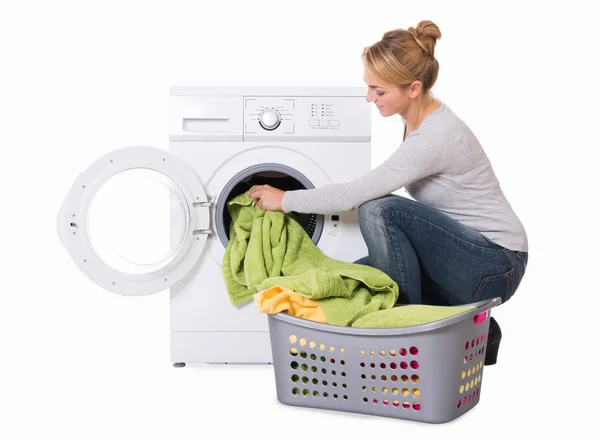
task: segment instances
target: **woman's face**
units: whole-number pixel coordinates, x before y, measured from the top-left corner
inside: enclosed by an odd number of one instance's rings
[[[373,102],[378,109],[381,115],[385,117],[402,113],[410,106],[409,87],[401,88],[394,84],[384,83],[365,69],[363,79],[368,86],[368,90],[366,98],[367,102]]]

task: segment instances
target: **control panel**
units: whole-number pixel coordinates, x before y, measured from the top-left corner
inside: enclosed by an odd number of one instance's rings
[[[244,96],[244,137],[250,140],[251,138],[296,137],[303,139],[330,137],[340,140],[354,140],[362,141],[370,139],[370,109],[364,97],[312,97],[308,96],[296,97],[258,97]]]
[[[245,133],[250,134],[254,134],[278,130],[283,133],[290,134],[294,134],[294,120],[296,99],[290,98],[279,98],[257,97],[256,98],[246,97],[244,100],[244,113]]]
[[[311,105],[311,118],[309,121],[309,127],[320,127],[324,128],[329,127],[332,129],[336,129],[339,128],[340,120],[336,119],[337,113],[335,108],[332,104],[324,103],[316,103]]]

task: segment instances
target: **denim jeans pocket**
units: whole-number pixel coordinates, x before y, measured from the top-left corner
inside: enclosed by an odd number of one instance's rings
[[[479,285],[477,290],[473,296],[474,300],[478,301],[490,299],[497,297],[501,298],[502,302],[506,302],[511,297],[513,293],[515,271],[514,267],[507,272],[483,278]]]

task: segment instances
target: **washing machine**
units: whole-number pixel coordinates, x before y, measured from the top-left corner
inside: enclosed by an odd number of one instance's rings
[[[175,367],[191,363],[267,364],[272,362],[267,316],[259,312],[253,301],[236,307],[231,304],[223,281],[222,260],[229,241],[230,218],[227,202],[257,184],[268,184],[283,190],[309,189],[333,183],[350,181],[370,170],[371,142],[370,109],[365,99],[366,87],[171,87],[169,101],[169,150],[148,146],[133,146],[115,149],[95,161],[77,177],[58,213],[58,234],[64,246],[78,267],[90,280],[108,291],[125,295],[145,295],[170,291],[170,357]],[[303,227],[322,252],[335,259],[351,262],[367,254],[356,211],[322,214],[290,213]]]

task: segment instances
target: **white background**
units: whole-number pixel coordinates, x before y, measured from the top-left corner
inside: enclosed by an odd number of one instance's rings
[[[588,2],[333,1],[271,2],[132,1],[54,2],[5,2],[0,9],[0,144],[2,279],[0,322],[0,438],[130,439],[279,437],[349,439],[397,437],[428,438],[504,438],[516,434],[542,436],[575,434],[595,416],[597,384],[591,356],[597,351],[598,263],[597,212],[598,86],[598,31]],[[277,400],[271,366],[190,366],[176,370],[169,362],[168,291],[145,297],[125,297],[103,291],[82,275],[59,242],[55,216],[75,177],[98,157],[118,147],[143,144],[167,149],[167,104],[170,85],[362,85],[361,51],[391,29],[415,26],[422,19],[434,20],[443,34],[435,49],[441,72],[433,92],[468,124],[485,148],[506,195],[528,232],[531,256],[525,277],[513,300],[493,312],[501,324],[504,335],[498,365],[485,369],[481,402],[470,413],[447,425],[428,425],[384,418],[283,406]],[[400,116],[383,119],[373,108],[372,166],[379,164],[400,144]]]

